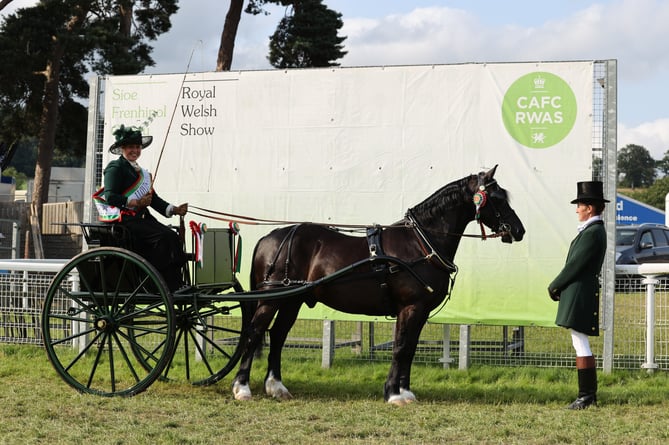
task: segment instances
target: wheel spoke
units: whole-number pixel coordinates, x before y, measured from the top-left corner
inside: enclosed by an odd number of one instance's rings
[[[195,329],[189,331],[189,333],[198,352],[201,360],[206,367],[210,375],[213,375],[215,372],[212,368],[207,357],[206,351],[204,349],[197,340],[193,331],[198,331]],[[231,356],[221,349],[217,348],[218,347],[205,336],[200,336],[205,339],[208,343],[215,347],[224,355],[228,358]]]
[[[103,334],[97,334],[93,339],[92,341],[87,344],[86,345],[79,353],[78,355],[73,358],[70,362],[64,369],[67,371],[70,369],[79,362],[80,359],[84,357],[86,353],[96,342],[100,337]]]
[[[153,359],[156,364],[159,360],[161,358],[155,354],[165,347],[166,342],[167,341],[163,340],[156,345],[153,350],[149,350],[145,345],[139,343],[136,336],[132,336],[123,332],[119,332],[120,335],[127,340],[133,350],[135,350],[135,354],[138,352],[142,353],[142,356],[145,360],[149,358]]]
[[[241,347],[239,341],[247,315],[248,308],[239,303],[231,304],[216,300],[216,296],[198,295],[193,299],[178,305],[177,310],[179,325],[178,331],[183,332],[183,336],[176,344],[175,359],[179,357],[179,361],[185,368],[185,377],[194,385],[205,385],[217,382],[231,371],[241,357]],[[236,313],[236,309],[241,312],[241,317]]]
[[[99,363],[100,363],[103,351],[104,351],[104,345],[107,340],[107,336],[103,334],[102,339],[98,346],[98,350],[96,354],[96,357],[90,372],[88,381],[86,385],[87,388],[91,388],[92,383]]]
[[[195,329],[198,336],[204,341],[219,352],[227,357],[228,359],[232,357],[232,355],[228,353],[222,348],[205,333]],[[193,336],[193,340],[198,347],[204,358],[204,351],[200,350],[201,348],[194,335],[191,330],[191,335]],[[225,329],[221,329],[218,331],[226,331]]]
[[[133,363],[130,359],[121,341],[118,337],[119,331],[113,334],[114,340],[128,368],[132,374],[134,378],[135,382],[139,382],[140,378],[137,372]]]
[[[171,370],[174,358],[174,354],[173,354],[169,362],[165,368],[165,371],[163,375],[163,378],[167,379],[170,371]],[[177,345],[179,345],[180,342],[183,336],[183,330],[181,329],[177,329],[176,337],[175,342],[175,350]]]

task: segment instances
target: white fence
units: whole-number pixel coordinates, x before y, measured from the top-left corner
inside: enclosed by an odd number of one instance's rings
[[[669,264],[663,263],[647,263],[639,265],[620,265],[616,267],[617,274],[636,275],[640,275],[644,277],[641,282],[646,287],[645,310],[645,326],[646,330],[645,349],[645,360],[641,367],[651,372],[659,367],[656,358],[655,350],[657,329],[666,329],[668,321],[666,317],[666,305],[658,305],[656,297],[659,285],[663,284],[661,278],[665,275],[669,274]],[[658,320],[656,316],[656,312],[662,313],[662,319]]]
[[[68,260],[1,260],[0,265],[0,342],[9,343],[42,344],[40,320],[43,300],[53,276],[59,271]]]
[[[531,326],[454,326],[429,323],[424,329],[415,361],[441,363],[444,367],[457,366],[463,370],[470,365],[483,363],[495,365],[573,367],[573,353],[570,341],[563,329]],[[616,273],[614,315],[613,355],[609,357],[614,369],[645,369],[651,372],[658,369],[669,369],[669,264],[646,264],[639,266],[617,266]],[[42,303],[52,278],[67,260],[0,260],[0,343],[42,344],[40,323]],[[387,360],[391,354],[394,325],[391,320],[387,322],[339,322],[312,320],[298,320],[287,342],[288,347],[314,351],[321,354],[323,366],[329,366],[335,358],[335,352],[343,357],[354,357],[365,360]],[[592,348],[603,364],[603,337],[596,337],[592,339]]]

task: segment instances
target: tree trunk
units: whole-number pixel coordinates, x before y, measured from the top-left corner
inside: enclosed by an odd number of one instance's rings
[[[41,224],[42,210],[43,204],[48,202],[49,188],[55,141],[56,131],[59,115],[59,103],[60,93],[59,88],[62,60],[66,49],[58,35],[53,35],[52,40],[52,49],[46,68],[42,73],[45,78],[44,98],[42,103],[42,107],[37,157],[34,182],[34,191],[32,201],[37,217],[38,224]],[[87,11],[79,8],[78,14],[72,17],[66,25],[67,33],[73,33],[79,27]]]
[[[131,37],[132,26],[133,12],[133,1],[128,1],[126,2],[119,2],[119,17],[120,21],[119,28],[119,33],[125,37]]]
[[[235,41],[239,23],[240,23],[243,4],[243,0],[231,0],[229,9],[225,19],[224,27],[222,32],[217,61],[216,71],[229,71],[231,68]]]
[[[49,186],[55,141],[56,127],[58,117],[59,95],[59,83],[61,62],[64,50],[60,43],[56,38],[51,58],[44,73],[45,77],[45,91],[40,122],[40,130],[34,184],[34,192],[32,201],[35,206],[39,223],[41,224],[42,205],[48,201]]]

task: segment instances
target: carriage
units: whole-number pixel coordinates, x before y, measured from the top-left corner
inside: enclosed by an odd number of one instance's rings
[[[231,229],[215,229],[205,232],[202,267],[196,267],[194,256],[190,254],[185,272],[192,270],[192,287],[179,292],[170,292],[163,278],[147,260],[133,252],[129,235],[122,225],[80,224],[87,244],[94,247],[74,257],[54,278],[47,292],[42,315],[43,338],[49,359],[64,380],[79,391],[103,395],[133,395],[147,389],[157,378],[168,379],[179,372],[195,385],[211,384],[225,376],[240,358],[240,335],[252,309],[236,296],[226,297],[222,292],[242,293],[243,289],[237,279],[233,262],[235,235]]]
[[[81,224],[88,245],[94,247],[72,258],[54,278],[47,292],[42,313],[42,332],[47,354],[58,374],[78,391],[106,396],[130,396],[145,390],[158,379],[168,380],[180,374],[196,386],[219,382],[241,361],[240,368],[233,382],[233,393],[238,400],[250,399],[248,380],[253,357],[272,321],[265,391],[276,399],[292,397],[281,382],[281,348],[302,304],[321,302],[339,310],[370,315],[389,315],[397,318],[397,333],[390,372],[384,390],[384,400],[401,405],[415,399],[409,388],[410,367],[421,330],[430,312],[442,303],[449,292],[457,268],[452,260],[467,223],[477,220],[485,240],[484,224],[505,242],[523,239],[524,227],[507,201],[506,193],[493,178],[496,168],[448,184],[408,211],[403,219],[389,226],[370,228],[366,236],[343,234],[336,228],[307,223],[278,228],[260,240],[254,250],[249,291],[243,289],[236,276],[236,230],[214,229],[203,232],[199,252],[191,253],[183,276],[191,285],[171,292],[162,277],[150,263],[132,250],[131,238],[121,225]]]

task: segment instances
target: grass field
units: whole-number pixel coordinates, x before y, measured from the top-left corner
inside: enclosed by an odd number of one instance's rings
[[[669,442],[669,377],[665,371],[650,375],[643,371],[615,371],[611,374],[600,374],[599,406],[582,412],[567,411],[563,407],[575,397],[576,371],[564,369],[524,367],[475,367],[467,371],[449,370],[433,365],[414,365],[412,387],[418,398],[417,403],[400,408],[385,404],[382,399],[382,387],[389,363],[363,363],[338,359],[332,369],[322,369],[317,358],[303,359],[293,353],[285,359],[284,379],[295,398],[287,402],[277,402],[262,395],[263,359],[258,362],[251,382],[255,397],[252,402],[234,402],[229,388],[231,375],[212,387],[194,387],[185,382],[156,382],[146,392],[130,398],[107,398],[79,394],[64,383],[49,364],[44,350],[38,347],[1,345],[0,353],[0,442],[4,444],[245,444],[427,444],[450,443],[475,444],[659,444]]]

